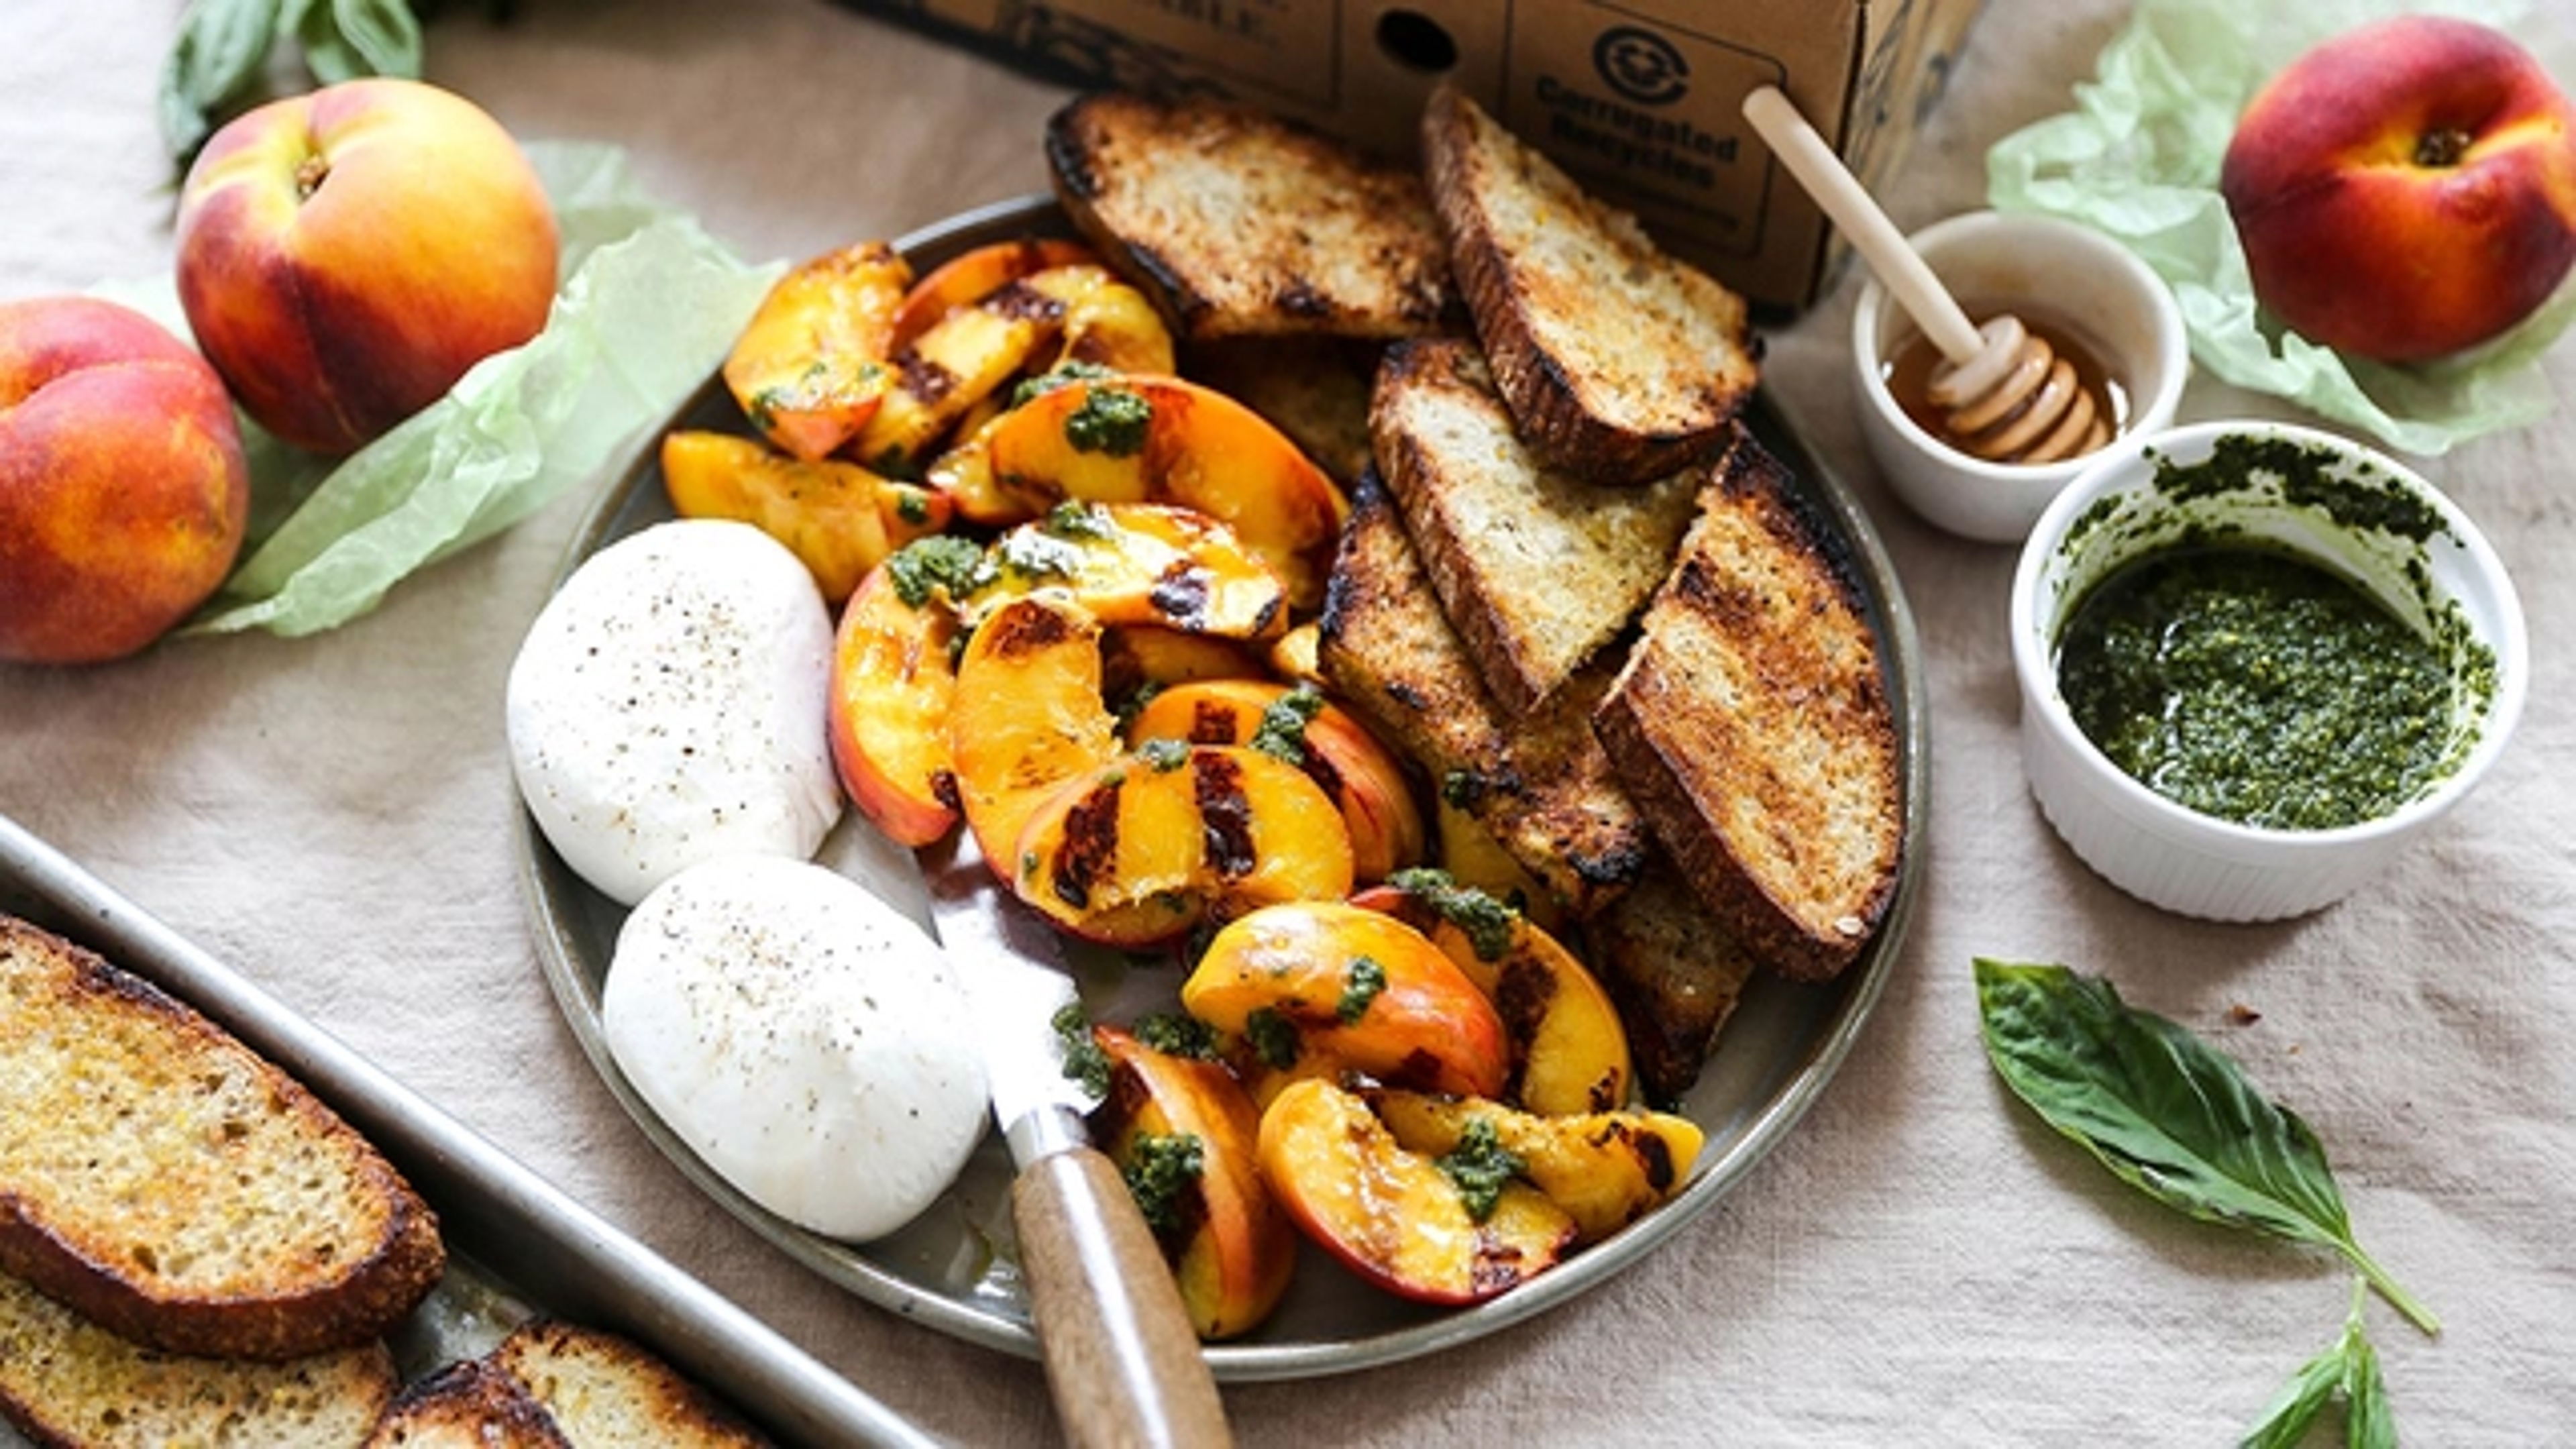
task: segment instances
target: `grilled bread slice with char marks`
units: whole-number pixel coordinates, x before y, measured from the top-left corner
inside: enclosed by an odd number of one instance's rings
[[[1371,476],[1357,489],[1318,631],[1318,666],[1339,699],[1430,771],[1447,798],[1474,817],[1509,854],[1578,916],[1599,910],[1635,880],[1650,845],[1644,823],[1619,786],[1586,717],[1609,678],[1606,669],[1570,682],[1538,710],[1506,723],[1442,612],[1384,486]]]
[[[0,917],[0,1182],[0,1267],[127,1339],[175,1353],[280,1360],[371,1341],[420,1301],[440,1277],[445,1261],[433,1213],[387,1161],[307,1090],[196,1012],[86,950],[15,918]]]
[[[1696,510],[1697,473],[1678,473],[1639,487],[1608,487],[1543,465],[1523,444],[1475,344],[1449,338],[1392,343],[1380,367],[1370,416],[1376,456],[1447,615],[1507,718],[1526,714],[1620,633],[1659,585]]]
[[[491,1362],[522,1385],[545,1410],[573,1449],[753,1449],[768,1442],[735,1421],[702,1390],[634,1343],[603,1331],[542,1319],[520,1325],[491,1353]]]
[[[1743,298],[1656,247],[1631,215],[1598,201],[1455,88],[1443,84],[1425,107],[1422,130],[1426,173],[1455,276],[1498,383],[1533,450],[1553,465],[1599,483],[1642,484],[1714,458],[1725,446],[1726,426],[1757,384],[1757,352]]]
[[[1594,717],[1595,728],[1630,795],[1697,894],[1758,960],[1792,978],[1829,979],[1851,964],[1875,932],[1896,893],[1903,814],[1898,739],[1875,638],[1850,561],[1779,463],[1740,427],[1703,500],[1673,572],[1650,605],[1625,669]]]
[[[40,1444],[68,1449],[155,1449],[167,1445],[229,1446],[233,1449],[350,1449],[362,1443],[397,1394],[397,1370],[381,1341],[280,1362],[202,1358],[143,1348],[90,1322],[14,1276],[0,1274],[0,1416]]]
[[[1640,1086],[1650,1103],[1675,1104],[1695,1084],[1756,965],[1730,933],[1718,926],[1663,851],[1656,851],[1637,885],[1583,925],[1588,961],[1610,995],[1625,1028]]]
[[[1318,333],[1375,339],[1439,331],[1455,315],[1446,252],[1419,176],[1265,113],[1203,99],[1159,101],[1125,91],[1077,97],[1050,118],[1044,142],[1055,192],[1077,227],[1109,263],[1147,294],[1186,339]]]
[[[366,1449],[576,1449],[545,1410],[520,1382],[486,1358],[458,1361],[405,1388],[365,1442]]]

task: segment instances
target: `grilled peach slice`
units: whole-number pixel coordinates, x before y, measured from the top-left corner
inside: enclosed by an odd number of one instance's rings
[[[1399,920],[1335,900],[1303,901],[1251,912],[1218,931],[1180,991],[1184,1010],[1240,1044],[1252,1058],[1255,1100],[1275,1096],[1280,1080],[1260,1080],[1259,1067],[1286,1077],[1331,1076],[1354,1071],[1385,1083],[1459,1095],[1495,1097],[1507,1079],[1511,1059],[1503,1023],[1487,999],[1428,938]]]
[[[1095,768],[1035,808],[1018,840],[1014,886],[1020,897],[1078,936],[1138,947],[1167,939],[1209,917],[1224,920],[1275,902],[1342,898],[1351,888],[1351,859],[1347,831],[1333,806],[1305,774],[1273,757],[1250,749],[1175,746],[1145,749]]]
[[[1361,1098],[1321,1079],[1303,1079],[1287,1086],[1262,1113],[1258,1142],[1262,1175],[1286,1212],[1305,1233],[1364,1278],[1403,1297],[1444,1305],[1472,1304],[1495,1296],[1551,1268],[1573,1246],[1578,1228],[1567,1212],[1527,1183],[1487,1176],[1494,1154],[1461,1165],[1481,1170],[1454,1176],[1436,1158],[1404,1148]],[[1490,1204],[1481,1217],[1472,1208]]]
[[[1385,1091],[1368,1098],[1380,1119],[1404,1149],[1435,1157],[1457,1150],[1475,1121],[1482,1121],[1495,1142],[1519,1161],[1521,1174],[1574,1220],[1580,1242],[1597,1242],[1669,1199],[1684,1185],[1704,1141],[1701,1129],[1687,1118],[1641,1110],[1544,1117],[1491,1102],[1440,1097],[1406,1091]]]
[[[1561,898],[1530,874],[1472,814],[1452,803],[1444,792],[1435,807],[1434,823],[1442,869],[1461,885],[1474,887],[1522,912],[1543,929],[1554,931],[1565,922],[1566,912]]]
[[[1494,1003],[1510,1040],[1512,1068],[1503,1096],[1539,1114],[1562,1115],[1609,1111],[1626,1105],[1633,1076],[1627,1037],[1611,998],[1587,968],[1549,934],[1481,890],[1460,886],[1439,872],[1406,872],[1353,898],[1352,904],[1386,912],[1426,935]]]
[[[789,271],[770,290],[728,356],[721,372],[730,391],[754,427],[779,447],[802,460],[822,459],[858,433],[880,406],[897,378],[889,363],[895,319],[913,279],[910,268],[888,243],[870,240],[807,261]]]
[[[1048,269],[1009,282],[970,305],[951,309],[891,357],[897,381],[848,448],[861,460],[891,471],[921,465],[969,412],[1022,371],[1042,371],[1071,360],[1119,371],[1168,371],[1173,363],[1169,334],[1147,300],[1102,267],[1072,264]]]
[[[1232,641],[1155,627],[1131,626],[1106,629],[1102,645],[1105,694],[1114,703],[1192,680],[1260,677],[1263,672],[1257,658]]]
[[[867,575],[845,605],[838,627],[828,709],[827,735],[839,779],[857,809],[889,838],[906,847],[921,847],[944,837],[958,820],[958,793],[948,740],[948,715],[956,684],[949,653],[958,624],[946,601],[903,586],[891,565],[881,565]]]
[[[1275,576],[1222,523],[1190,510],[1150,504],[1094,504],[1069,501],[999,537],[991,549],[990,581],[960,604],[970,621],[1003,600],[1042,587],[1062,589],[1104,625],[1142,625],[1242,639],[1263,639],[1285,629],[1286,601]]]
[[[1424,823],[1401,764],[1355,719],[1314,690],[1254,679],[1228,679],[1179,684],[1160,692],[1138,712],[1125,731],[1130,745],[1158,737],[1196,744],[1244,744],[1267,750],[1303,768],[1341,811],[1351,836],[1355,881],[1372,882],[1421,860],[1425,839]]]
[[[1101,701],[1100,626],[1088,614],[1057,596],[1040,594],[1010,600],[977,624],[959,660],[946,728],[961,810],[982,851],[997,871],[1010,871],[1024,828],[1040,805],[1069,784],[1116,759],[1120,749],[1114,721]]]
[[[1319,608],[1348,506],[1339,488],[1268,421],[1224,395],[1175,377],[1132,376],[1073,380],[1024,403],[994,423],[985,440],[992,484],[1040,511],[1065,497],[1101,502],[1152,501],[1192,508],[1222,520],[1271,565],[1298,611]]]
[[[1012,282],[1055,267],[1098,262],[1097,256],[1083,243],[1056,239],[1028,238],[976,247],[931,270],[910,287],[894,317],[889,352],[903,348],[956,307],[974,304]]]
[[[1097,1026],[1094,1039],[1112,1064],[1108,1093],[1093,1117],[1094,1138],[1123,1172],[1172,1268],[1190,1319],[1203,1340],[1236,1336],[1259,1324],[1274,1308],[1290,1282],[1296,1255],[1296,1229],[1268,1192],[1258,1160],[1259,1115],[1238,1080],[1221,1063],[1158,1052],[1117,1027]]]
[[[1324,686],[1326,682],[1319,666],[1320,622],[1310,619],[1290,629],[1272,644],[1267,654],[1267,662],[1272,673],[1289,681]]]
[[[943,531],[952,514],[948,499],[927,488],[882,477],[856,464],[830,459],[809,461],[781,454],[755,440],[731,434],[679,430],[665,436],[659,458],[673,508],[683,517],[718,517],[750,522],[788,546],[808,567],[826,598],[836,605],[849,596],[867,572],[906,543]]]

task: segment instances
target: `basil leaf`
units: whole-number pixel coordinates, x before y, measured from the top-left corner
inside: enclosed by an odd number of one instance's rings
[[[2425,1333],[2438,1333],[2438,1320],[2401,1288],[2357,1245],[2319,1139],[2295,1113],[2270,1103],[2246,1080],[2236,1062],[2172,1021],[2125,1006],[2109,982],[2050,965],[2014,965],[1978,958],[1975,967],[1984,1040],[1991,1063],[2013,1092],[2059,1132],[2082,1145],[2121,1180],[2192,1216],[2333,1248]]]
[[[417,78],[421,71],[422,39],[418,19],[401,0],[303,0],[296,30],[307,67],[318,81],[328,85],[373,74]]]
[[[2356,1280],[2348,1317],[2335,1343],[2300,1369],[2267,1406],[2263,1418],[2241,1443],[2241,1449],[2295,1449],[2339,1389],[2344,1396],[2347,1449],[2396,1449],[2396,1435],[2373,1347],[2365,1335],[2363,1315],[2367,1289],[2364,1282]]]
[[[2343,1381],[2347,1369],[2340,1341],[2304,1365],[2276,1395],[2253,1430],[2241,1442],[2240,1449],[2291,1449],[2300,1444]]]
[[[2342,1385],[2346,1404],[2348,1449],[2396,1449],[2397,1437],[2374,1347],[2362,1336],[2358,1305],[2346,1332],[2347,1351]]]
[[[276,38],[278,0],[195,0],[179,23],[177,38],[164,66],[158,96],[158,113],[164,140],[174,159],[191,158],[213,132],[212,112],[248,87],[260,72]]]

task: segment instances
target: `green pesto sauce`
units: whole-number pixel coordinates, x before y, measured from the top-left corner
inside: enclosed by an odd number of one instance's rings
[[[1140,1131],[1130,1145],[1128,1157],[1120,1173],[1145,1222],[1159,1239],[1171,1237],[1184,1225],[1181,1208],[1186,1194],[1199,1182],[1205,1171],[1205,1152],[1201,1138],[1189,1133],[1159,1134]]]
[[[2150,554],[2114,570],[2077,603],[2057,641],[2059,685],[2078,727],[2122,769],[2160,794],[2205,814],[2264,828],[2311,830],[2345,827],[2386,814],[2425,791],[2453,762],[2446,750],[2453,687],[2441,650],[2359,588],[2317,565],[2257,546],[2182,547]]]
[[[1520,913],[1513,907],[1477,887],[1461,885],[1448,872],[1430,868],[1415,867],[1396,871],[1388,877],[1388,883],[1418,898],[1466,935],[1479,961],[1499,961],[1510,949],[1513,926]]]
[[[907,607],[918,609],[928,605],[935,591],[945,591],[951,599],[964,597],[978,585],[978,574],[985,560],[984,548],[970,540],[949,535],[937,535],[908,544],[889,559],[887,565],[897,596]]]
[[[1127,389],[1098,383],[1088,388],[1081,404],[1065,418],[1063,429],[1066,439],[1078,452],[1104,454],[1113,458],[1133,457],[1144,449],[1153,408],[1145,396]]]
[[[1481,1116],[1467,1119],[1455,1148],[1435,1159],[1435,1166],[1454,1183],[1471,1218],[1482,1223],[1491,1217],[1508,1182],[1527,1171],[1524,1160],[1503,1146],[1491,1121]]]
[[[1387,988],[1388,980],[1384,965],[1369,956],[1361,955],[1354,958],[1347,970],[1344,989],[1335,1006],[1336,1019],[1345,1025],[1354,1025],[1364,1018],[1370,1005]]]

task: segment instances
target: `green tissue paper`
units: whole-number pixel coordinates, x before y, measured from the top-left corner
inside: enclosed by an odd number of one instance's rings
[[[2308,0],[2296,5],[2247,4],[2242,0],[2137,0],[2130,21],[2099,56],[2097,75],[2074,88],[2075,110],[2033,124],[1998,141],[1988,152],[1989,201],[1997,210],[2045,213],[2087,225],[2119,239],[2165,279],[2178,298],[2198,365],[2236,386],[2283,397],[2407,452],[2433,456],[2471,437],[2536,421],[2555,405],[2547,379],[2532,365],[2576,319],[2576,286],[2570,286],[2512,331],[2462,357],[2411,369],[2350,358],[2284,331],[2257,310],[2245,260],[2216,182],[2236,117],[2265,81],[2318,42],[2402,11],[2428,10],[2483,22],[2515,36],[2564,84],[2576,71],[2565,33],[2533,21],[2534,6],[2518,0],[2460,0],[2426,7],[2387,0]]]
[[[524,519],[569,488],[593,479],[674,412],[714,372],[783,266],[744,264],[682,212],[656,202],[635,185],[621,151],[598,145],[534,142],[525,146],[555,209],[562,250],[559,292],[544,331],[523,346],[484,359],[432,406],[345,459],[322,458],[286,447],[243,419],[252,479],[252,529],[241,560],[222,589],[180,632],[212,633],[261,628],[292,637],[330,629],[372,610],[400,579]],[[188,335],[171,281],[101,290]]]

